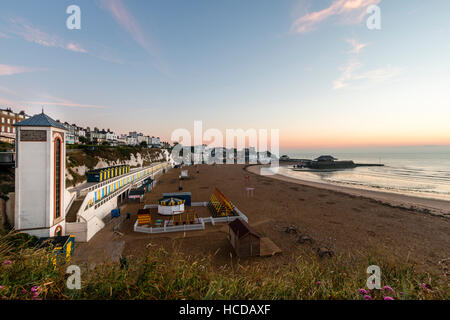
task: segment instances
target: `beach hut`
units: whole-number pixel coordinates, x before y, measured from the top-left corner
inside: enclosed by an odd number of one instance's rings
[[[66,236],[59,236],[48,238],[49,237],[44,238],[40,238],[38,242],[40,248],[45,248],[49,247],[52,248],[52,252],[53,256],[52,258],[54,265],[59,265],[70,262],[74,250],[75,244],[75,237],[72,235],[68,235]]]
[[[128,199],[130,200],[134,200],[140,202],[144,197],[145,191],[143,188],[140,188],[136,189],[131,189],[128,195]]]
[[[162,215],[171,215],[178,214],[185,211],[184,210],[185,200],[180,199],[176,198],[163,198],[158,201],[158,213]]]
[[[260,246],[261,238],[243,219],[237,219],[229,223],[229,239],[231,244],[236,252],[237,256],[241,257],[245,257],[258,256],[260,253]]]

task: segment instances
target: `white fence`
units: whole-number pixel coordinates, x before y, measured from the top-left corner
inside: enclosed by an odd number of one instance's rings
[[[164,227],[160,227],[138,226],[138,221],[135,222],[134,229],[135,232],[138,232],[154,234],[160,233],[190,231],[199,230],[203,230],[205,229],[205,225],[203,221],[203,219],[199,218],[201,219],[198,219],[200,223],[194,224],[188,224],[171,226],[167,226],[167,222]]]
[[[233,205],[234,210],[238,213],[238,216],[212,217],[212,216],[204,218],[198,218],[199,223],[195,224],[175,225],[168,226],[168,221],[166,221],[163,227],[138,226],[138,221],[135,222],[134,229],[135,233],[136,232],[148,233],[153,234],[171,232],[181,232],[197,230],[205,230],[205,223],[211,223],[213,226],[217,223],[229,223],[237,219],[241,219],[248,222],[248,218],[235,206]],[[193,207],[198,206],[196,207],[202,206],[206,207],[208,204],[208,202],[192,202],[191,205]],[[144,205],[144,209],[158,208],[158,205],[156,204]]]

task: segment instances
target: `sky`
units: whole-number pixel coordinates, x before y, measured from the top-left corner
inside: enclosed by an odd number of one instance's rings
[[[192,131],[195,119],[203,122],[203,128],[232,129],[279,129],[280,148],[333,148],[450,145],[450,18],[450,0],[257,0],[173,0],[169,1],[137,0],[53,1],[1,0],[0,5],[0,106],[23,110],[32,115],[43,110],[53,118],[83,126],[110,128],[118,133],[138,131],[170,141],[172,131],[181,127]],[[67,9],[72,4],[81,8],[81,30],[70,30],[66,27]],[[365,10],[372,5],[380,7],[381,29],[367,28],[367,20],[373,15]]]

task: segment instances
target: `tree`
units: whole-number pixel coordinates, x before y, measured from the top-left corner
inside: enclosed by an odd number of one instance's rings
[[[141,147],[143,148],[147,148],[148,146],[147,142],[146,141],[142,141],[140,144]]]
[[[79,142],[83,144],[87,144],[89,143],[89,139],[85,138],[87,137],[80,136],[79,138]]]

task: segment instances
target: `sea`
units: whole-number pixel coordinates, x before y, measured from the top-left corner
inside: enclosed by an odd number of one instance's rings
[[[281,150],[281,155],[285,154],[292,158],[314,159],[321,155],[331,155],[340,160],[352,160],[356,163],[367,163],[384,164],[384,167],[360,167],[349,169],[319,172],[293,171],[292,166],[280,168],[279,174],[303,180],[361,189],[388,192],[425,198],[444,200],[450,201],[450,146],[426,146],[422,147],[369,148],[338,149],[300,150],[293,149]]]

